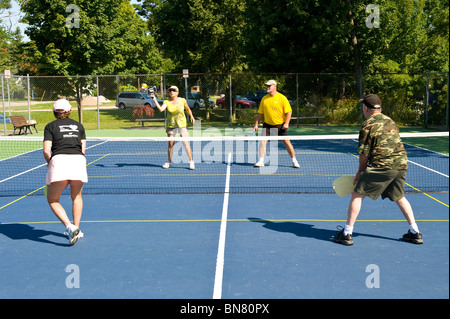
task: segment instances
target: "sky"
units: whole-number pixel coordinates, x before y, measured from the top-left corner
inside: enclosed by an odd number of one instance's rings
[[[27,25],[18,22],[23,15],[20,11],[20,7],[16,0],[11,0],[11,2],[12,8],[8,10],[5,10],[11,12],[11,17],[9,18],[12,24],[12,30],[14,30],[18,27],[19,27],[26,40],[28,39],[24,33],[26,26]],[[8,18],[3,19],[6,21]]]

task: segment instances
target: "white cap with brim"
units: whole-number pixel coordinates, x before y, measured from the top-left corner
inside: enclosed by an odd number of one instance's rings
[[[267,86],[273,85],[277,85],[276,81],[274,80],[269,80],[264,84]]]
[[[71,110],[71,106],[69,102],[65,99],[60,99],[56,101],[55,100],[53,107],[53,111],[57,113],[63,113],[68,112]]]

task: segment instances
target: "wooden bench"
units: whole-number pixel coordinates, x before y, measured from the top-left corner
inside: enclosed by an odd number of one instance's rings
[[[28,130],[32,135],[33,133],[30,127],[33,127],[37,134],[36,124],[38,124],[34,121],[33,123],[28,123],[22,115],[19,115],[15,116],[10,116],[11,123],[14,127],[13,135],[15,135],[16,129],[20,129],[19,130],[18,134],[20,135],[22,132],[26,135]]]
[[[142,127],[144,127],[144,123],[147,122],[163,122],[166,120],[163,118],[142,118],[144,119],[137,118],[136,120],[135,118],[135,122],[140,122],[142,123]]]
[[[324,116],[309,116],[305,117],[291,117],[291,121],[295,119],[295,120],[299,119],[297,120],[312,119],[316,119],[316,126],[319,126],[319,121],[320,119],[324,119],[326,117]]]

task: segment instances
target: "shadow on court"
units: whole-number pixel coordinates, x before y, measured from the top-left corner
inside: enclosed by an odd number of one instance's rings
[[[63,237],[67,241],[67,237],[63,234],[55,232],[37,229],[29,225],[23,224],[0,224],[0,233],[8,237],[13,240],[28,240],[48,244],[52,244],[58,246],[64,247],[68,247],[71,245],[52,241],[42,237],[51,236]]]
[[[316,228],[314,225],[298,222],[275,222],[268,220],[257,218],[249,217],[248,219],[249,221],[263,224],[263,227],[271,230],[286,233],[291,233],[295,235],[300,237],[311,238],[326,241],[332,241],[333,236],[338,232],[333,230]],[[398,238],[392,238],[381,236],[369,234],[357,233],[356,232],[352,234],[354,238],[361,236],[382,239],[394,241],[402,241]]]

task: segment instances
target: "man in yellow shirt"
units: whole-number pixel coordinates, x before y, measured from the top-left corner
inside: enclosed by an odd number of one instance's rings
[[[259,123],[264,117],[263,134],[265,136],[271,135],[270,133],[271,129],[277,131],[279,136],[288,136],[287,132],[292,113],[292,109],[288,100],[285,96],[277,91],[277,84],[275,80],[270,80],[265,83],[268,94],[261,100],[257,115],[256,121],[254,127],[254,131],[258,130]],[[290,140],[282,140],[292,160],[293,168],[299,168],[300,166],[295,156],[295,152]],[[256,167],[264,167],[264,158],[266,151],[267,140],[261,140],[259,146],[259,159],[255,166]]]

